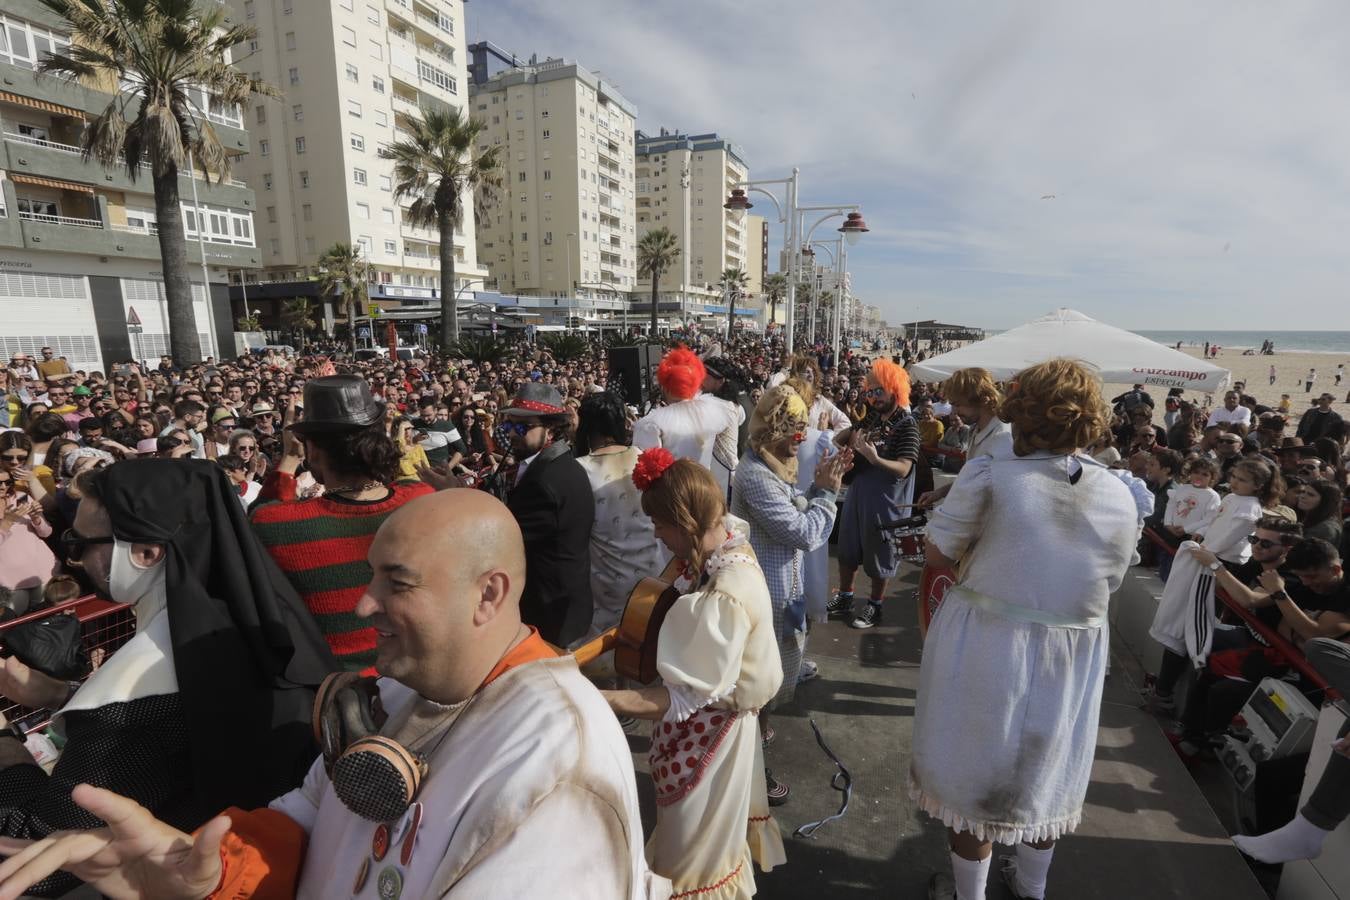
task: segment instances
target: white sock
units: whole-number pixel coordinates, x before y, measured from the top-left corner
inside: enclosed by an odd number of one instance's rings
[[[1054,847],[1042,850],[1020,842],[1016,847],[1017,875],[1015,884],[1018,893],[1025,897],[1043,900],[1045,895],[1047,874],[1053,857]]]
[[[1245,854],[1263,863],[1276,864],[1302,859],[1314,859],[1320,855],[1325,840],[1332,832],[1314,825],[1300,813],[1285,826],[1262,835],[1254,836],[1237,835],[1233,837],[1234,844]]]
[[[991,865],[992,855],[981,860],[975,861],[967,860],[954,853],[950,853],[957,900],[985,900],[985,892],[988,872]]]

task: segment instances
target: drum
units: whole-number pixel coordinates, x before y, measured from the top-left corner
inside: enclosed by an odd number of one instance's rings
[[[947,591],[954,585],[956,573],[951,569],[925,566],[922,572],[919,588],[921,627],[925,634]]]

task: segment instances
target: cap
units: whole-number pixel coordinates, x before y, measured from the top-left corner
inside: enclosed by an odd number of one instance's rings
[[[91,396],[92,392],[89,388],[83,385],[79,385],[74,388],[72,392],[73,396]]]

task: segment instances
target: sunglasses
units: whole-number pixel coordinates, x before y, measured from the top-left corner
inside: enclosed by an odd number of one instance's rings
[[[255,451],[256,447],[251,445],[240,445],[236,448],[236,452],[243,453],[250,453]]]
[[[0,487],[2,487],[7,490],[12,483],[12,479],[4,479],[0,481]]]
[[[1276,547],[1287,546],[1291,544],[1284,540],[1273,541],[1261,538],[1253,534],[1247,537],[1248,542],[1253,546],[1263,549],[1272,549]]]
[[[170,447],[181,447],[188,446],[192,443],[190,439],[183,439],[179,440],[170,442]]]
[[[879,397],[883,396],[887,393],[883,387],[876,387],[874,388],[868,389],[863,392],[863,396],[868,397]]]
[[[61,534],[61,541],[66,549],[66,556],[69,562],[77,562],[81,560],[87,546],[94,544],[111,544],[116,539],[111,535],[100,537],[86,537],[81,535],[73,528],[68,528]]]
[[[16,454],[5,453],[7,454],[0,455],[0,460],[12,463],[24,463],[29,457],[28,453]]]

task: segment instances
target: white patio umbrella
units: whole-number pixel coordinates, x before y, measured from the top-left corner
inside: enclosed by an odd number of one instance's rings
[[[1184,388],[1208,392],[1220,391],[1229,381],[1231,372],[1125,330],[1100,322],[1072,309],[1063,308],[998,335],[910,365],[910,376],[925,381],[943,381],[959,369],[977,367],[988,369],[997,381],[1007,380],[1030,365],[1060,356],[1082,361],[1096,370],[1104,382],[1114,384],[1139,384]]]

